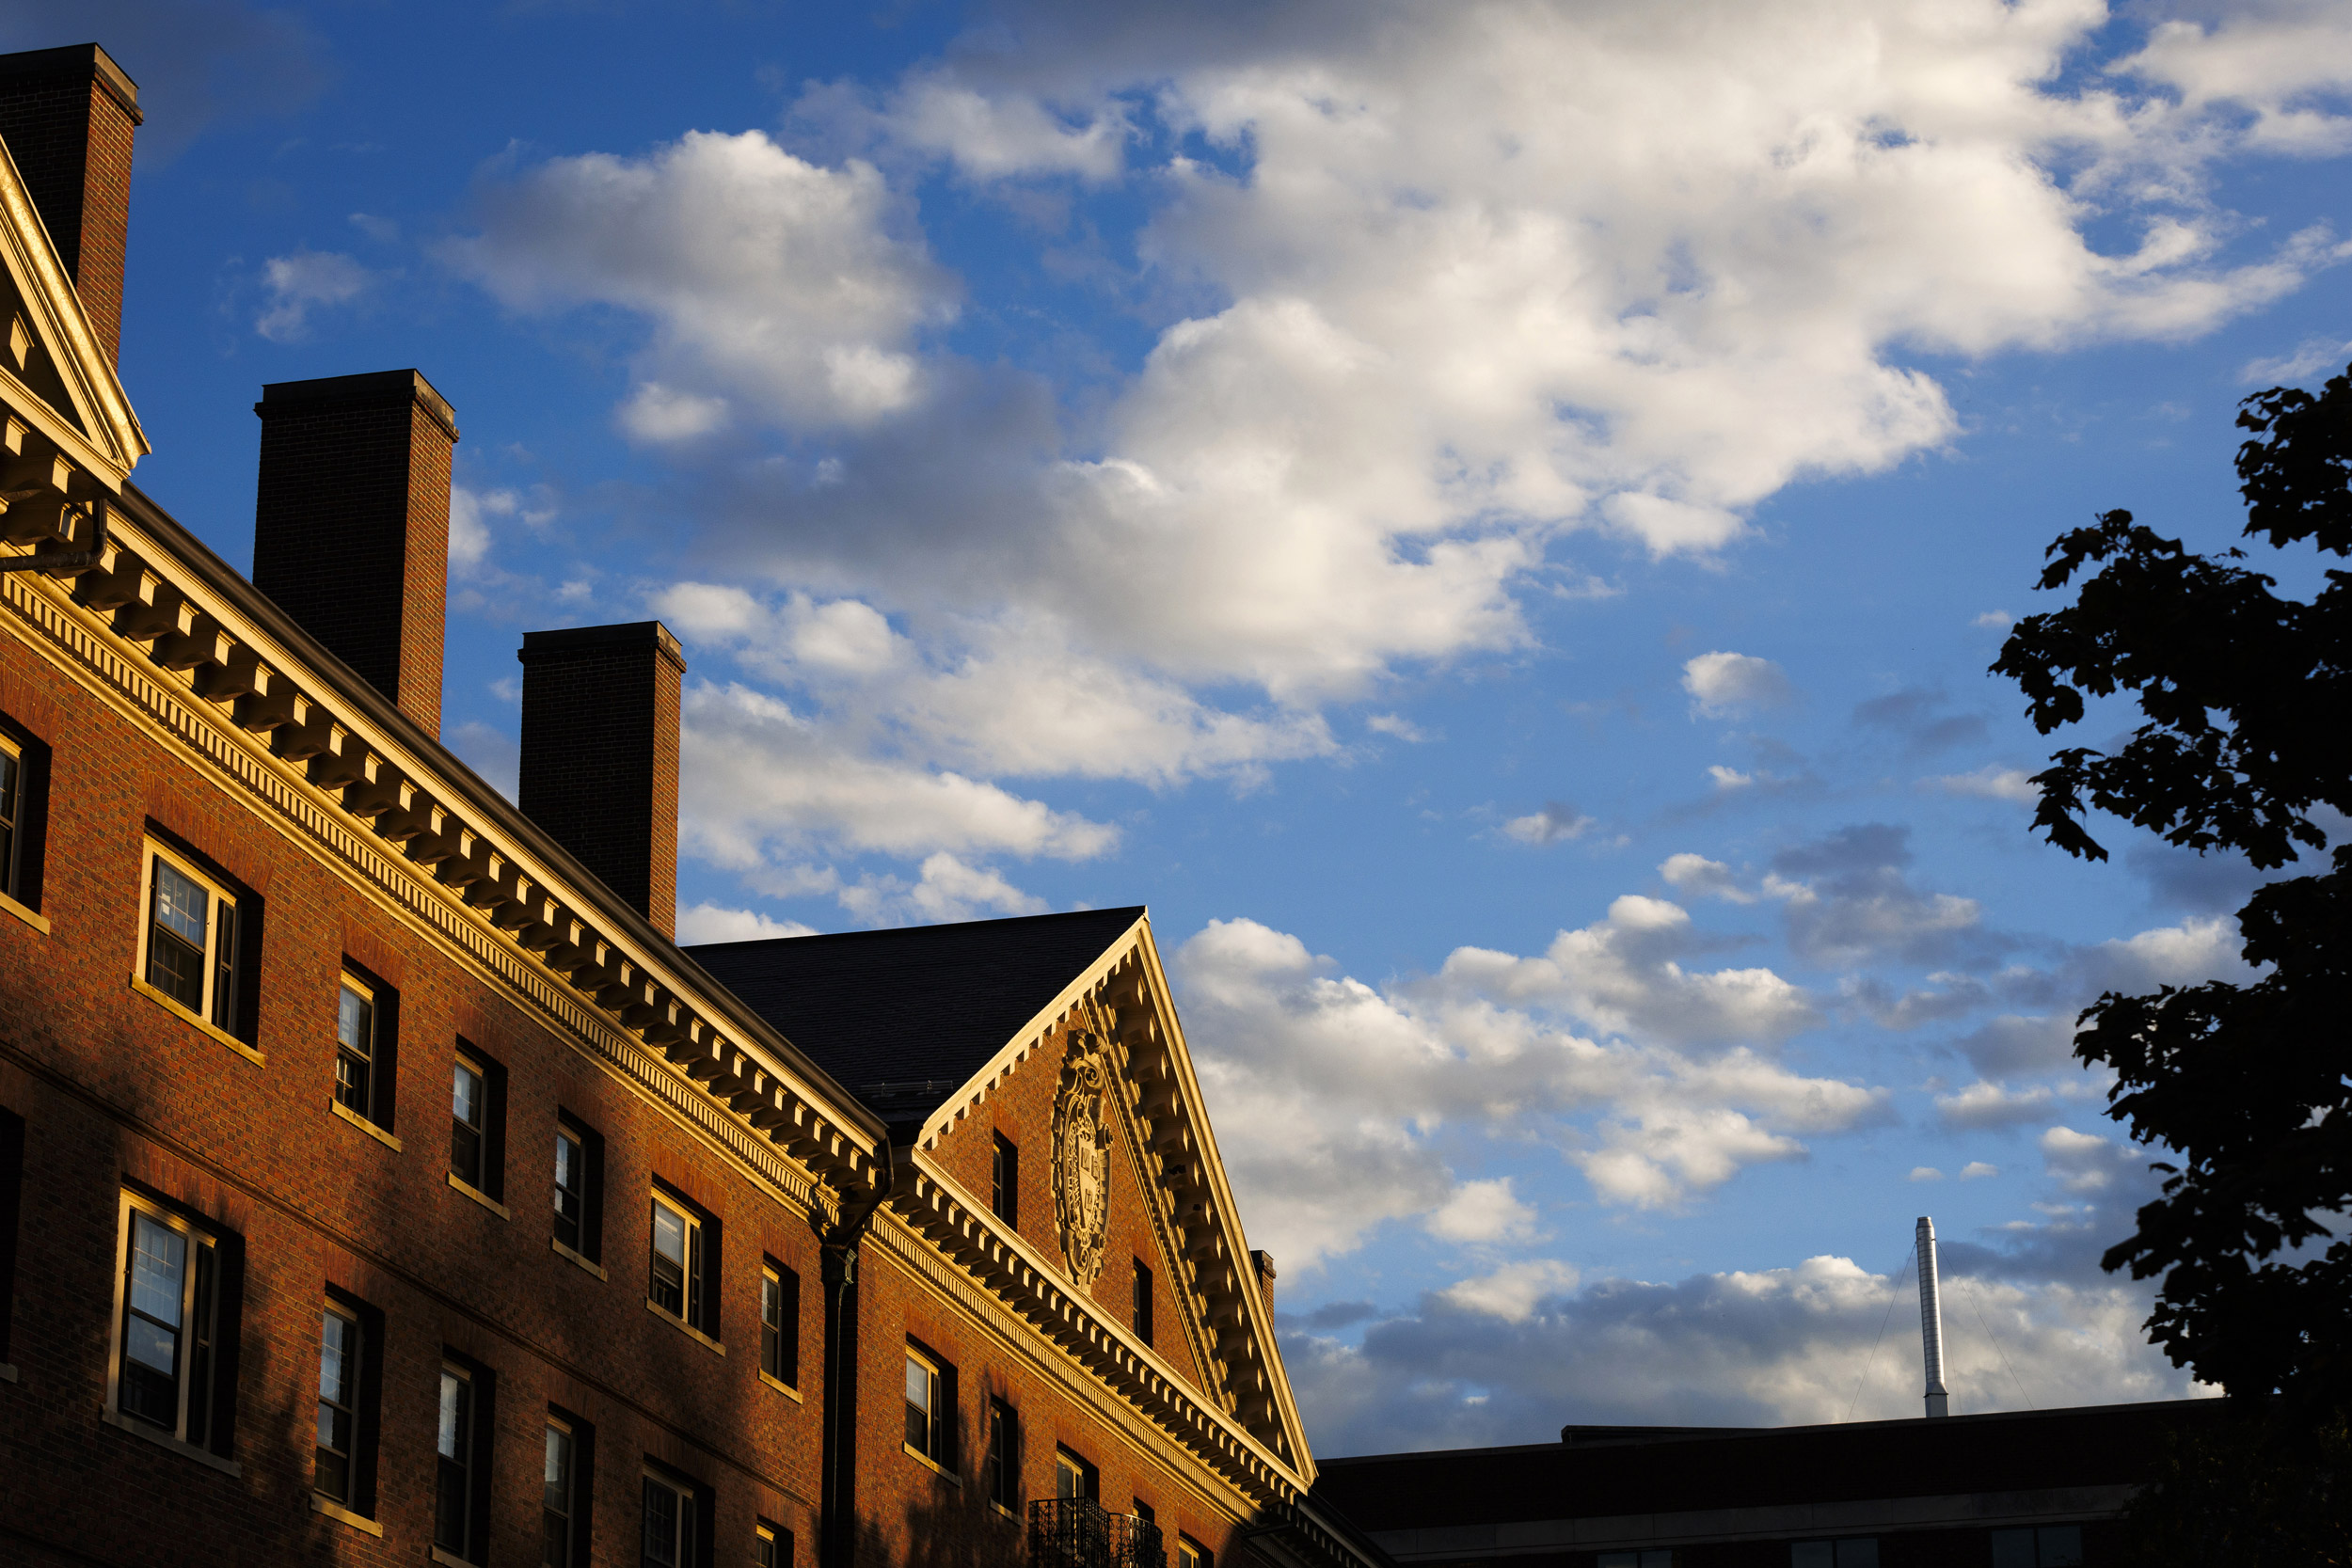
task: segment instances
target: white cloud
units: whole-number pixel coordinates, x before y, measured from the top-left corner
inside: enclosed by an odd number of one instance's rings
[[[1526,1240],[1533,1235],[1536,1218],[1535,1210],[1513,1195],[1513,1178],[1464,1181],[1424,1223],[1429,1232],[1439,1239],[1457,1243],[1486,1243]]]
[[[1756,895],[1740,889],[1726,864],[1691,852],[1681,852],[1671,856],[1660,865],[1660,874],[1667,884],[1691,896],[1712,896],[1739,904],[1752,903]]]
[[[1780,705],[1794,695],[1783,670],[1772,661],[1751,656],[1719,651],[1693,657],[1683,665],[1682,687],[1692,697],[1694,716],[1722,717],[1748,707]]]
[[[800,118],[827,124],[838,134],[877,135],[904,148],[949,160],[962,175],[980,181],[1045,175],[1073,175],[1098,183],[1122,173],[1128,128],[1117,103],[1097,103],[1074,122],[1032,97],[990,95],[966,85],[952,69],[922,69],[909,74],[877,109],[853,88],[839,85],[812,89],[795,108]]]
[[[1923,783],[1928,783],[1947,793],[2004,800],[2023,804],[2038,804],[2042,795],[2024,769],[2004,768],[1996,764],[1989,764],[1970,773],[1942,776]]]
[[[2075,1131],[2061,1125],[2049,1127],[2039,1141],[2045,1161],[2045,1171],[2065,1192],[2078,1196],[2096,1195],[2122,1180],[2128,1180],[2145,1167],[2148,1158],[2146,1151],[2122,1142]]]
[[[286,344],[302,341],[308,336],[310,314],[320,308],[349,303],[376,282],[376,277],[348,254],[300,249],[287,255],[269,258],[263,264],[262,281],[269,292],[268,302],[255,319],[254,328],[262,338]]]
[[[2244,134],[2258,148],[2293,154],[2324,155],[2352,148],[2352,115],[2345,114],[2345,89],[2352,81],[2352,44],[2340,11],[2323,0],[2289,0],[2286,4],[2253,5],[2209,26],[2183,19],[2157,24],[2143,49],[2109,69],[2173,87],[2190,110],[2234,104],[2252,111],[2253,121]]]
[[[2045,1118],[2061,1100],[2078,1100],[2103,1093],[2102,1087],[2083,1076],[2055,1084],[2041,1084],[2019,1087],[1979,1080],[1951,1093],[1935,1095],[1934,1103],[1939,1119],[1948,1127],[1965,1129],[1997,1128]]]
[[[739,409],[755,422],[855,426],[909,407],[922,393],[917,337],[952,315],[954,291],[917,242],[894,235],[895,206],[879,171],[861,162],[828,170],[796,157],[755,130],[733,135],[695,131],[638,159],[597,153],[550,160],[483,193],[480,233],[447,244],[440,254],[514,309],[543,314],[584,304],[615,305],[645,315],[655,325],[637,388],[619,418],[639,440],[680,440],[711,433]]]
[[[1487,1275],[1464,1279],[1439,1293],[1441,1300],[1459,1309],[1486,1314],[1511,1323],[1522,1323],[1531,1317],[1539,1299],[1571,1291],[1581,1275],[1574,1266],[1554,1259],[1537,1259],[1509,1264]]]
[[[507,486],[483,490],[462,483],[453,483],[451,490],[449,531],[449,561],[453,575],[469,575],[482,566],[495,539],[492,519],[515,519],[534,530],[554,519],[555,507],[542,491],[528,496]]]
[[[1963,1167],[1959,1174],[1962,1180],[1977,1180],[1996,1177],[2000,1174],[1997,1166],[1982,1162],[1972,1161]]]
[[[1375,714],[1366,718],[1366,727],[1375,733],[1385,734],[1410,743],[1425,743],[1434,737],[1406,718],[1396,714]]]
[[[1379,1224],[1414,1217],[1448,1240],[1512,1240],[1534,1221],[1504,1180],[1458,1180],[1440,1151],[1451,1132],[1540,1138],[1559,1148],[1607,1203],[1667,1209],[1694,1200],[1756,1162],[1803,1158],[1805,1137],[1836,1133],[1884,1114],[1885,1091],[1793,1072],[1736,1040],[1772,1041],[1813,1017],[1804,994],[1766,971],[1691,973],[1673,958],[1697,941],[1676,906],[1620,898],[1606,922],[1560,936],[1541,958],[1461,947],[1436,974],[1375,987],[1336,974],[1295,937],[1247,920],[1213,921],[1174,954],[1194,1055],[1218,1115],[1219,1140],[1256,1237],[1303,1267],[1355,1247]],[[1574,1030],[1597,1017],[1611,1020],[1606,1042]]]
[[[2352,357],[2352,342],[2341,342],[2331,337],[2306,339],[2288,354],[2271,358],[2254,358],[2242,367],[2238,376],[2245,384],[2265,386],[2297,383],[2321,372],[2337,372],[2344,369],[2347,359]]]
[[[1730,792],[1754,786],[1757,782],[1757,774],[1740,771],[1724,765],[1710,765],[1707,770],[1718,792]]]
[[[1547,802],[1540,812],[1509,819],[1502,826],[1503,833],[1516,841],[1536,847],[1546,847],[1581,837],[1595,825],[1595,819],[1581,813],[1572,805],[1557,800]]]
[[[796,937],[815,934],[815,928],[796,921],[775,919],[760,911],[730,908],[705,901],[676,911],[676,940],[681,945]]]
[[[1972,625],[1980,629],[2006,630],[2014,624],[2015,617],[2004,610],[1995,610],[1980,613],[1973,619]]]
[[[1936,1167],[1921,1165],[1913,1168],[1906,1180],[1915,1183],[1939,1181],[1943,1179],[1943,1172]]]
[[[912,886],[894,877],[868,877],[855,886],[840,888],[836,895],[844,907],[860,919],[875,926],[903,920],[914,923],[956,922],[989,914],[1020,915],[1046,913],[1046,902],[1024,892],[992,868],[969,864],[942,850],[923,860],[918,879]]]

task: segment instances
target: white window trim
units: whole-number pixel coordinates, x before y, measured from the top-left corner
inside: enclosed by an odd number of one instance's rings
[[[120,1411],[119,1391],[125,1326],[133,1212],[141,1213],[190,1239],[189,1291],[193,1291],[197,1269],[193,1247],[199,1243],[218,1248],[221,1239],[217,1232],[188,1220],[166,1207],[125,1188],[120,1190],[105,1399],[103,1415],[108,1424],[150,1437],[165,1446],[221,1467],[233,1465],[207,1448],[188,1441],[183,1435],[191,1384],[185,1370],[182,1372],[177,1424],[170,1433]],[[214,1326],[215,1357],[221,1349],[217,1338],[220,1277],[215,1275]],[[208,1370],[215,1380],[215,1398],[218,1396],[216,1362]],[[193,1331],[183,1321],[183,1335]],[[221,1267],[217,1249],[214,1266]]]
[[[135,965],[130,980],[132,988],[259,1065],[266,1059],[259,1050],[214,1022],[210,1015],[215,999],[213,990],[217,966],[215,949],[219,909],[224,901],[233,910],[242,901],[223,887],[219,879],[199,868],[188,858],[151,837],[143,835]],[[204,968],[205,983],[202,1009],[191,1009],[147,980],[153,920],[154,869],[158,857],[208,892]]]
[[[649,1188],[647,1245],[648,1272],[646,1305],[657,1313],[688,1330],[707,1344],[719,1344],[696,1324],[688,1314],[695,1304],[699,1289],[707,1289],[708,1281],[697,1280],[695,1269],[703,1223],[702,1216],[689,1204],[659,1188]],[[654,1204],[680,1217],[686,1227],[686,1256],[681,1270],[681,1311],[673,1311],[654,1298],[652,1275],[653,1259],[658,1254],[655,1240]]]
[[[15,797],[12,801],[0,799],[0,806],[8,807],[11,831],[8,853],[0,859],[0,908],[44,934],[51,932],[50,921],[22,901],[19,895],[19,871],[23,862],[25,832],[24,808],[29,780],[23,746],[4,732],[0,732],[0,751],[15,760]]]

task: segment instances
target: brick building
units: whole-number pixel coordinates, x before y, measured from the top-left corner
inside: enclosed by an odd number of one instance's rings
[[[99,48],[0,56],[0,1560],[39,1564],[410,1563],[628,1565],[1111,1562],[1349,1568],[1384,1560],[1306,1494],[1316,1477],[1272,1334],[1273,1264],[1248,1247],[1142,910],[684,950],[673,942],[680,649],[653,623],[528,636],[519,810],[476,778],[437,738],[453,408],[414,371],[269,386],[262,392],[254,582],[241,578],[128,479],[149,444],[115,373],[136,86]]]

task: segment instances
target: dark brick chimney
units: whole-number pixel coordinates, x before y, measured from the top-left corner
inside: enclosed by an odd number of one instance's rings
[[[135,85],[97,43],[0,55],[0,133],[110,362],[119,357],[134,130],[142,122]]]
[[[432,735],[440,730],[452,451],[459,436],[451,407],[416,370],[404,370],[269,385],[255,408],[262,422],[252,581],[294,620]]]
[[[628,624],[526,633],[518,657],[524,667],[518,797],[519,808],[666,936],[675,936],[680,695],[685,663],[678,640],[658,621]]]

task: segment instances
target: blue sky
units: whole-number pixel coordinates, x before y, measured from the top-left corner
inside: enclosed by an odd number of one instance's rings
[[[233,562],[247,561],[261,383],[416,364],[459,410],[445,734],[489,778],[511,781],[521,631],[660,615],[689,645],[680,930],[689,940],[1148,902],[1254,1240],[1279,1259],[1287,1359],[1322,1452],[1546,1439],[1564,1420],[1801,1421],[1916,1412],[1916,1323],[1897,1289],[1915,1214],[1939,1222],[1956,1411],[2179,1395],[2190,1386],[2138,1340],[2146,1290],[2095,1270],[2149,1180],[2067,1052],[2068,1019],[2097,992],[2232,974],[2246,871],[2111,832],[2112,862],[2086,867],[2033,840],[2024,779],[2049,751],[1987,666],[2053,535],[2115,505],[2209,547],[2235,534],[2234,401],[2345,363],[2352,21],[2332,6],[1774,0],[1717,5],[317,6],[119,2],[12,7],[0,46],[102,39],[143,88],[122,373],[156,449],[137,481]]]

